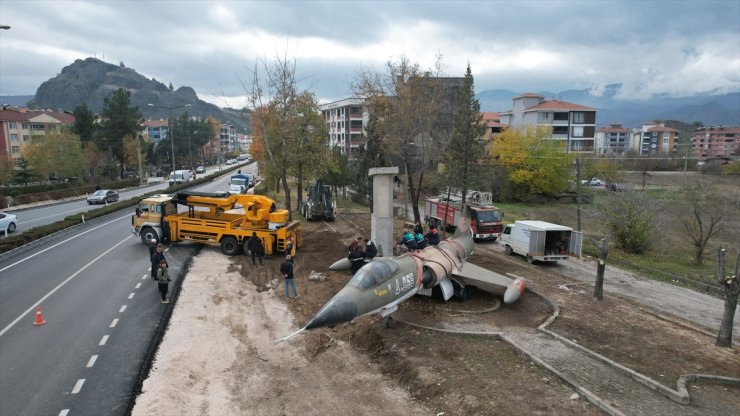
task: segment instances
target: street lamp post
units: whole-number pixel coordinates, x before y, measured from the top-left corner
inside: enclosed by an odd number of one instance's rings
[[[168,127],[168,133],[170,137],[171,144],[172,158],[172,173],[176,170],[175,158],[174,145],[174,134],[171,121],[172,117],[172,110],[183,108],[191,106],[191,104],[186,104],[184,105],[171,107],[156,105],[149,103],[148,106],[165,109],[169,110]]]

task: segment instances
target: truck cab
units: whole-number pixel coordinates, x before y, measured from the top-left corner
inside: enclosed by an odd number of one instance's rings
[[[152,240],[160,241],[167,233],[163,232],[163,228],[166,228],[166,222],[163,220],[165,216],[178,213],[177,206],[173,201],[171,195],[165,194],[158,194],[140,200],[135,209],[135,214],[132,218],[132,233],[140,237],[143,243],[147,244]]]
[[[230,195],[241,194],[245,194],[249,188],[253,186],[253,176],[250,174],[238,174],[232,176],[229,182],[228,192]]]

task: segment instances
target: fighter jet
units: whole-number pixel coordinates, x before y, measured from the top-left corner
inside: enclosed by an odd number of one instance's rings
[[[475,286],[484,290],[490,290],[506,287],[504,295],[504,303],[509,304],[515,302],[527,287],[523,278],[512,279],[466,262],[467,257],[473,253],[474,244],[470,228],[469,208],[466,207],[453,236],[440,242],[437,246],[429,246],[422,250],[410,252],[391,258],[376,258],[359,269],[344,288],[322,307],[303,329],[311,329],[324,326],[331,326],[350,321],[358,317],[377,313],[384,317],[384,325],[387,329],[392,326],[391,314],[397,310],[400,303],[416,294],[431,295],[433,287],[439,286],[445,300],[449,300],[454,294],[464,300],[470,296],[469,286]],[[349,261],[343,259],[334,263],[329,269],[336,270],[349,269]]]

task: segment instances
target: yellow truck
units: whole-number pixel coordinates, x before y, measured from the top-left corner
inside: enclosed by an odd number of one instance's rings
[[[300,247],[300,221],[288,221],[289,215],[287,210],[277,210],[274,200],[264,195],[209,193],[182,191],[172,195],[164,194],[155,195],[142,199],[136,207],[132,220],[132,233],[140,237],[144,244],[148,244],[151,240],[177,242],[188,241],[220,245],[223,254],[235,255],[243,250],[246,254],[246,243],[254,232],[262,240],[266,255],[284,252],[288,237],[292,237],[295,247]],[[178,213],[178,206],[185,207],[182,211]]]

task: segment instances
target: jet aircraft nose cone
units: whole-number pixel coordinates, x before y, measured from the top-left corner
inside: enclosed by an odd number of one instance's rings
[[[325,326],[330,326],[350,321],[356,317],[358,308],[356,302],[347,296],[340,293],[330,300],[310,321],[305,328],[310,329]]]

